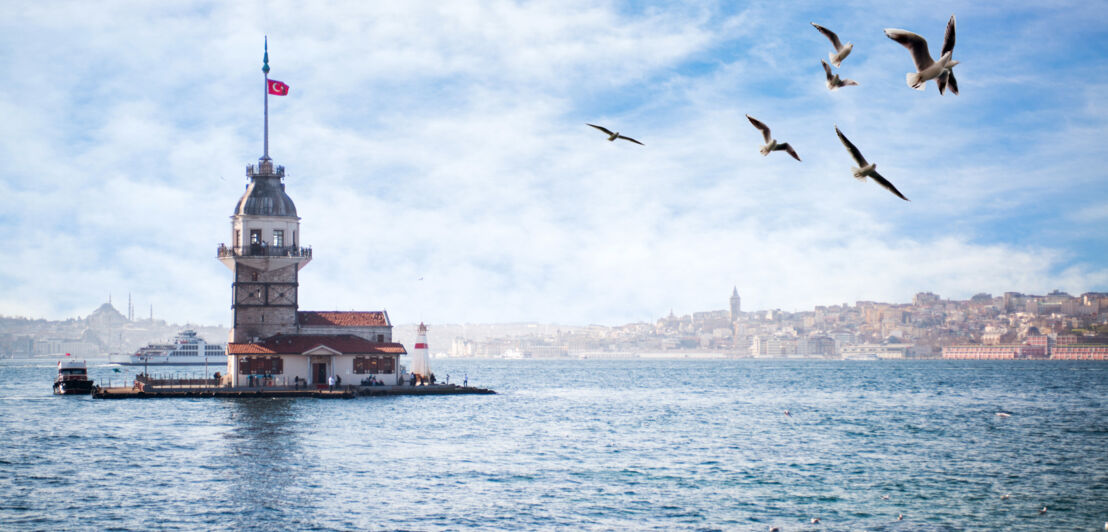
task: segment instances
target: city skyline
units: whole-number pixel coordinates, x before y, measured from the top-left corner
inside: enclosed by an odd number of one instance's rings
[[[907,301],[923,290],[962,300],[978,294],[1108,291],[1108,192],[1098,139],[1108,130],[1105,5],[1044,6],[1028,2],[992,7],[957,1],[919,7],[869,3],[781,10],[770,4],[572,4],[560,3],[305,7],[284,3],[136,5],[53,2],[18,6],[0,24],[8,67],[0,75],[1,132],[0,228],[8,237],[10,257],[0,269],[0,314],[62,319],[84,314],[112,294],[134,293],[137,316],[150,306],[167,322],[230,323],[226,271],[215,258],[216,246],[229,240],[227,219],[246,182],[241,170],[262,154],[261,41],[268,34],[272,78],[289,84],[289,95],[270,102],[270,154],[289,174],[285,182],[303,223],[302,243],[316,252],[301,281],[302,309],[386,308],[395,322],[620,324],[654,319],[669,312],[726,308],[723,292],[737,285],[745,309],[801,309],[859,301]],[[904,48],[881,33],[887,26],[919,32],[936,48],[949,15],[957,15],[960,95],[912,91],[903,79],[914,68]],[[850,176],[851,159],[834,136],[834,123],[913,201],[906,203]],[[861,84],[829,92],[820,65],[830,45],[809,23],[819,22],[856,47],[836,71]],[[797,149],[805,162],[757,153],[761,139],[743,115],[757,116]],[[646,144],[608,143],[585,123],[602,124]]]

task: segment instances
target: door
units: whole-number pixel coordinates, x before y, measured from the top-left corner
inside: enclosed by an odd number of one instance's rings
[[[321,384],[326,384],[328,376],[327,373],[327,363],[313,363],[313,383],[318,385]]]

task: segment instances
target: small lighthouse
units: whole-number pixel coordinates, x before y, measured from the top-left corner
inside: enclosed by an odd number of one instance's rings
[[[427,326],[421,322],[419,326],[417,338],[412,355],[412,373],[419,376],[425,383],[429,380],[432,373],[430,368],[427,338]]]

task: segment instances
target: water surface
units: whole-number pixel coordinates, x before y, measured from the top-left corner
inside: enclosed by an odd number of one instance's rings
[[[577,529],[600,530],[836,530],[1102,530],[1108,513],[1108,364],[1089,362],[897,361],[638,361],[434,360],[437,376],[496,389],[499,395],[368,398],[349,400],[287,399],[230,399],[98,400],[50,395],[54,366],[48,362],[13,361],[0,366],[0,529],[43,529],[452,530],[472,528],[495,530]],[[89,371],[97,381],[126,377],[95,363]]]

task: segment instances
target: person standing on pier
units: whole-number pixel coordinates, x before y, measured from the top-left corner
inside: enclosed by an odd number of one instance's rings
[[[333,391],[335,383],[335,379],[334,375],[333,375],[328,378],[329,391]]]

